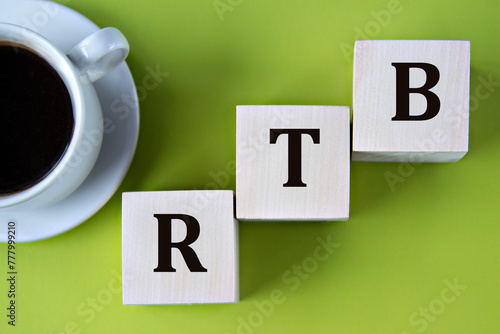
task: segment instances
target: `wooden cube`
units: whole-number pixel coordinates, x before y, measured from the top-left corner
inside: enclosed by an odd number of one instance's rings
[[[232,191],[170,191],[166,192],[140,192],[124,193],[122,201],[122,266],[124,282],[123,287],[123,304],[128,305],[159,304],[226,303],[238,302],[239,297],[238,268],[238,226],[234,216],[234,195]]]
[[[237,117],[236,217],[241,220],[345,220],[349,218],[350,116],[348,107],[328,106],[237,106]]]
[[[356,41],[354,59],[353,122],[353,160],[364,161],[425,162],[453,162],[462,158],[468,151],[470,66],[470,41],[401,40]]]

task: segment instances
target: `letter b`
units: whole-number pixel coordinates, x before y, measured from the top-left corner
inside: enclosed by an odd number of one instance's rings
[[[437,95],[429,90],[439,82],[440,74],[438,68],[432,64],[424,63],[391,63],[396,69],[396,115],[391,119],[394,121],[418,121],[431,119],[437,115],[440,109],[440,101]],[[410,93],[417,93],[423,95],[427,101],[427,109],[422,115],[410,115]],[[426,82],[422,87],[416,88],[410,88],[410,68],[419,68],[425,71],[427,78]]]

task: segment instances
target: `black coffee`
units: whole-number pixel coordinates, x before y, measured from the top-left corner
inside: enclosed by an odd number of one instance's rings
[[[72,137],[74,126],[74,122],[71,98],[63,81],[55,70],[43,59],[23,46],[7,42],[0,42],[0,196],[8,195],[22,191],[38,183],[55,167],[65,151]]]

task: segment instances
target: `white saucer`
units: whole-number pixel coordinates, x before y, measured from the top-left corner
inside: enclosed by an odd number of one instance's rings
[[[30,211],[16,212],[0,212],[0,241],[7,242],[7,222],[12,221],[17,223],[16,242],[26,242],[44,239],[60,234],[84,222],[102,207],[116,191],[128,170],[136,148],[139,126],[139,111],[137,95],[133,79],[125,62],[108,75],[94,83],[102,108],[104,120],[107,124],[100,155],[92,172],[80,187],[66,199],[50,207]],[[95,24],[82,15],[64,6],[48,1],[38,1],[0,0],[0,22],[18,24],[34,30],[48,39],[66,53],[81,40],[99,29]]]

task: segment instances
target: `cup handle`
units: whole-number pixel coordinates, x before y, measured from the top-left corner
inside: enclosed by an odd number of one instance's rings
[[[70,51],[67,55],[83,76],[87,77],[90,82],[94,82],[107,74],[124,61],[128,54],[129,50],[129,45],[126,39],[120,31],[116,28],[106,27],[94,33],[83,40]]]

